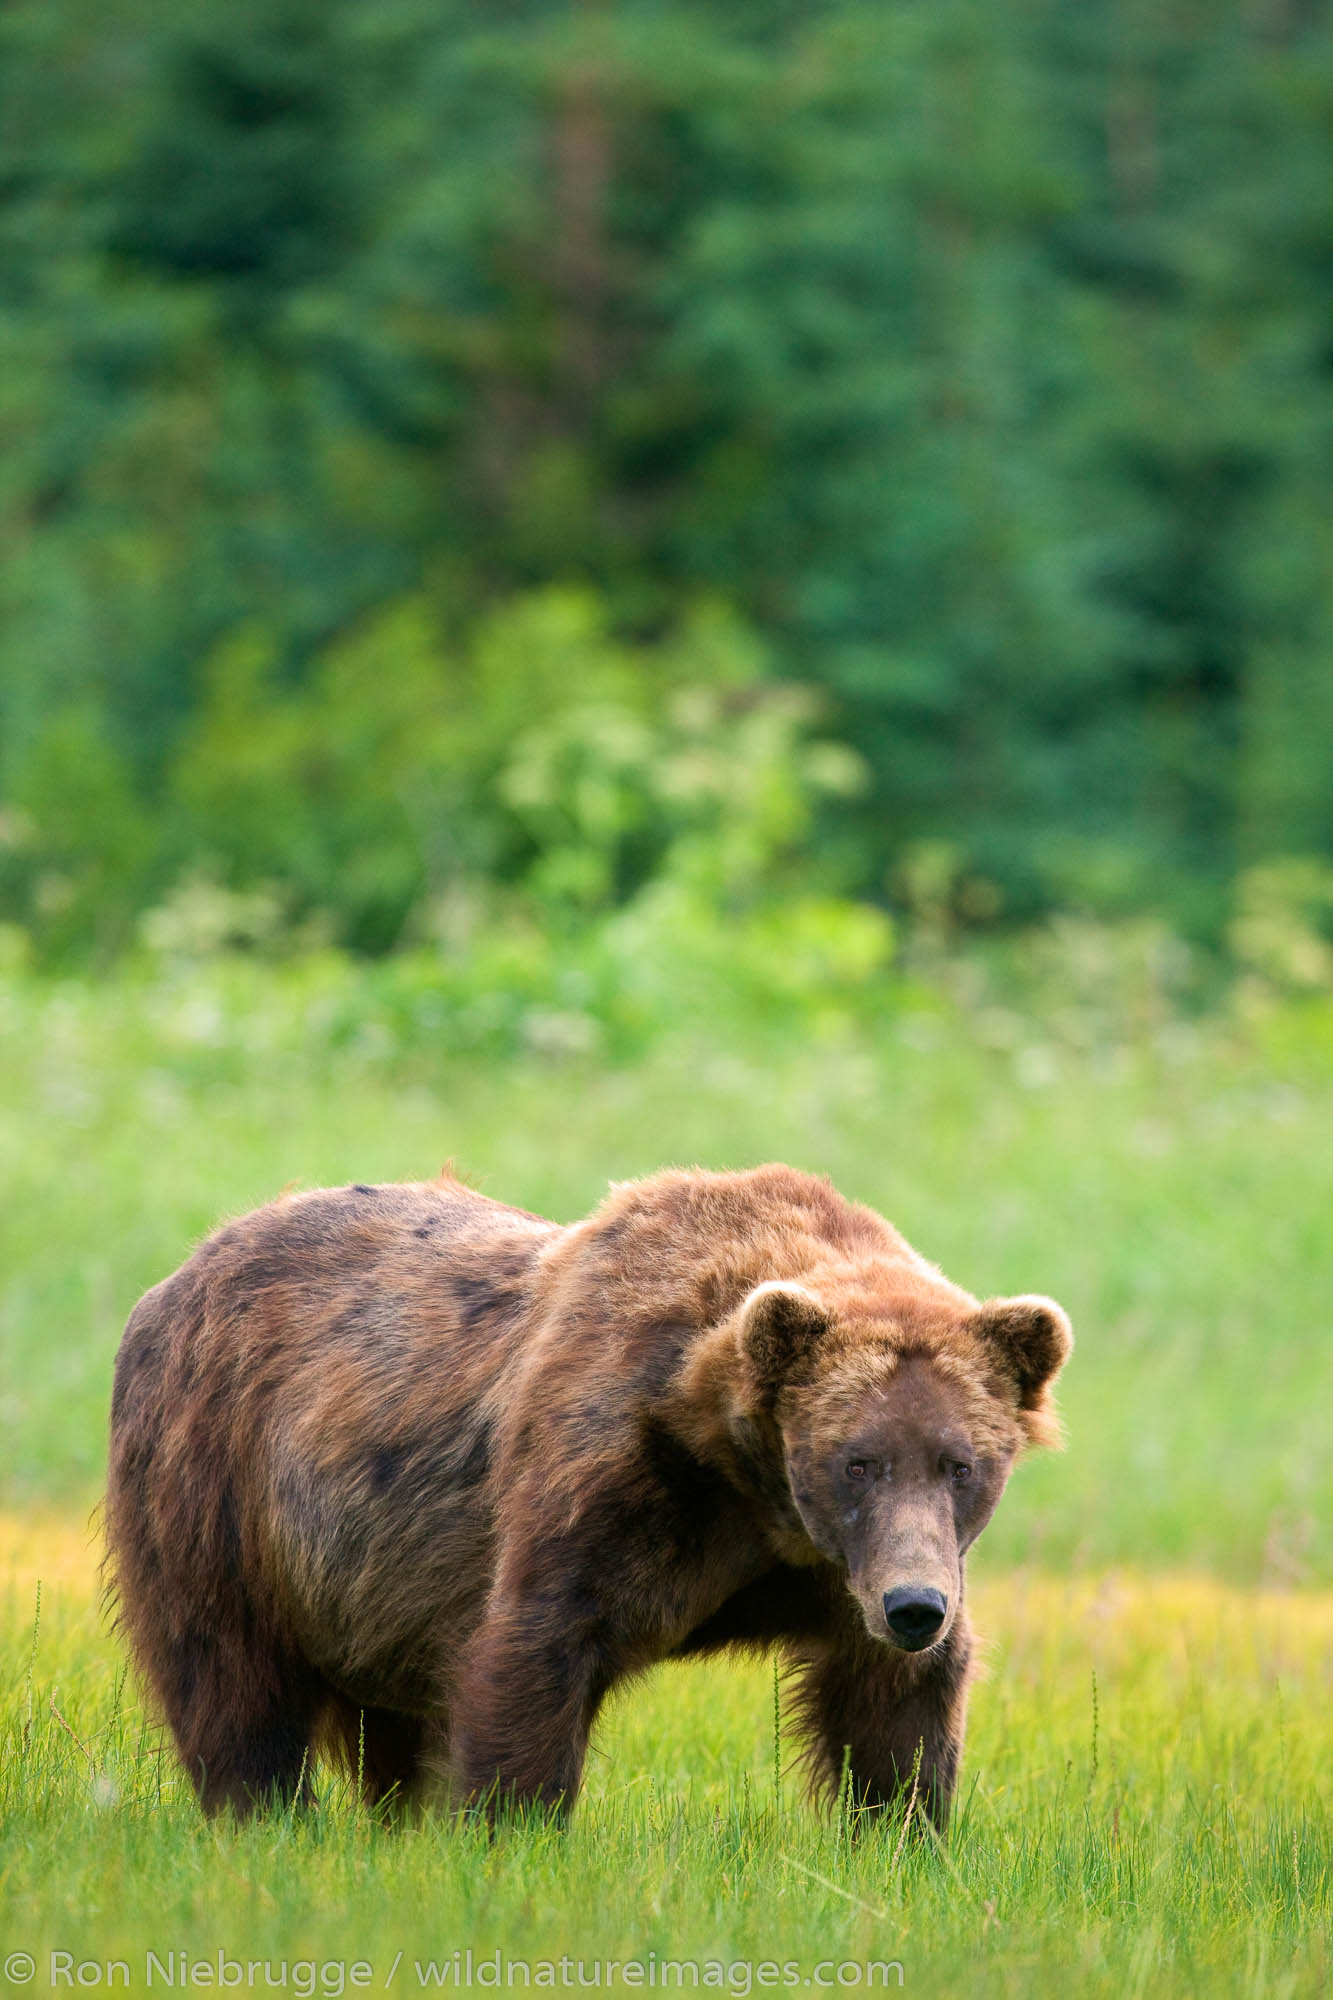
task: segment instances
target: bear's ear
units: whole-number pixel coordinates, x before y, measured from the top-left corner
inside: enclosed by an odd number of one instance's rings
[[[1019,1409],[1031,1442],[1055,1445],[1059,1440],[1059,1427],[1050,1393],[1050,1385],[1072,1352],[1073,1338],[1068,1316],[1056,1302],[1038,1294],[988,1300],[979,1309],[973,1326],[991,1350],[1017,1391]]]
[[[813,1296],[800,1285],[784,1281],[766,1281],[755,1288],[745,1300],[740,1312],[740,1340],[758,1383],[772,1390],[802,1371],[830,1322],[826,1311]]]

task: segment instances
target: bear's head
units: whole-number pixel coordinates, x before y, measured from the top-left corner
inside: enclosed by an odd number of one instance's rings
[[[734,1324],[748,1377],[752,1416],[764,1411],[770,1436],[776,1426],[794,1513],[814,1550],[840,1566],[872,1636],[904,1651],[918,1652],[945,1639],[961,1602],[962,1557],[991,1517],[1022,1446],[1058,1441],[1051,1386],[1073,1346],[1068,1318],[1053,1300],[1033,1295],[976,1302],[952,1288],[894,1311],[868,1309],[855,1298],[833,1305],[802,1285],[779,1281],[761,1284],[747,1296]]]

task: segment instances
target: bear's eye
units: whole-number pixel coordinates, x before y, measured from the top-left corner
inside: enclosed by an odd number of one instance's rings
[[[948,1461],[948,1469],[953,1483],[960,1486],[969,1482],[973,1475],[973,1468],[969,1463],[958,1461]]]
[[[868,1475],[868,1467],[866,1462],[862,1460],[853,1460],[846,1465],[846,1476],[853,1481],[864,1481]]]

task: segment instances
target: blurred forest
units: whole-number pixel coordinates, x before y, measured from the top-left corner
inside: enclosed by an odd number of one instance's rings
[[[268,0],[200,11],[157,0],[6,0],[0,11],[0,908],[8,954],[58,968],[186,941],[440,950],[519,921],[568,934],[627,918],[658,939],[704,915],[768,931],[773,969],[810,948],[855,972],[889,952],[894,919],[1005,929],[1064,908],[1110,922],[1151,912],[1180,935],[1327,984],[1333,895],[1333,6],[1322,0],[768,0]]]

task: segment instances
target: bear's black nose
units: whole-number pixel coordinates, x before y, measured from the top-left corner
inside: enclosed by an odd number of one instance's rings
[[[948,1601],[937,1590],[915,1587],[904,1587],[885,1593],[883,1601],[886,1620],[890,1631],[898,1644],[908,1650],[920,1650],[932,1642],[944,1622]]]

